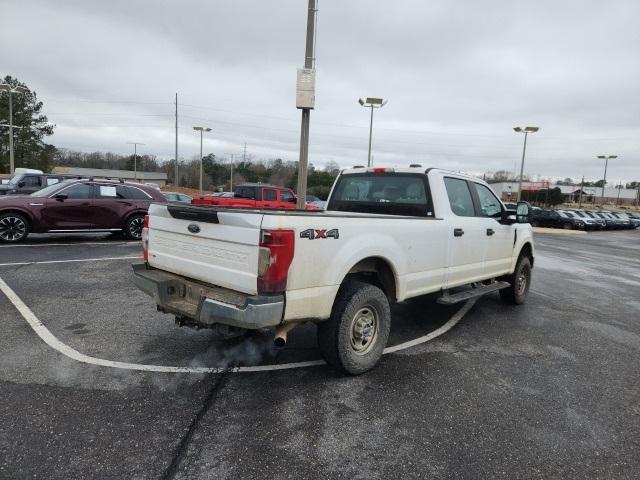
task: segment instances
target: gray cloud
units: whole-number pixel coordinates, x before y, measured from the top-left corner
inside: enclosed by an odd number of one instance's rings
[[[421,163],[474,172],[502,169],[513,170],[521,154],[522,138],[510,130],[515,125],[533,124],[542,127],[529,144],[526,172],[536,175],[600,178],[603,167],[595,156],[606,152],[620,155],[607,174],[612,181],[639,179],[640,141],[640,62],[639,3],[632,1],[544,1],[529,3],[506,1],[414,1],[388,2],[319,0],[317,59],[318,77],[317,108],[312,115],[310,158],[318,166],[332,159],[345,166],[366,162],[368,116],[355,100],[362,95],[389,97],[390,103],[376,114],[374,126],[374,159],[381,164]],[[173,154],[173,94],[179,91],[181,106],[180,153],[187,158],[197,153],[199,144],[190,126],[203,123],[214,128],[204,149],[219,154],[240,150],[245,142],[256,157],[297,159],[299,135],[299,112],[294,109],[295,70],[303,61],[306,0],[257,1],[60,1],[4,0],[2,8],[1,73],[15,75],[35,89],[43,101],[50,119],[58,125],[53,144],[88,150],[129,151],[125,141],[143,141],[148,152],[169,159]]]

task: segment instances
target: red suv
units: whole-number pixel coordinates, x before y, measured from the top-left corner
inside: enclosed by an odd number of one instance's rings
[[[11,243],[23,241],[30,232],[37,233],[106,232],[122,232],[131,239],[140,239],[145,215],[151,202],[168,203],[160,191],[140,184],[105,180],[82,179],[64,181],[25,196],[0,196],[0,242]]]

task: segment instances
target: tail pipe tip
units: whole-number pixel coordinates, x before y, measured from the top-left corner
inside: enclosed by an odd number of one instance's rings
[[[289,332],[300,324],[297,322],[293,322],[278,326],[275,331],[274,342],[274,346],[281,348],[285,346],[287,342],[287,337]]]

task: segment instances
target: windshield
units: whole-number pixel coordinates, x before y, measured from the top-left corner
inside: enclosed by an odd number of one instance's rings
[[[14,175],[11,179],[10,178],[8,183],[11,185],[17,185],[22,179],[24,175],[22,174],[16,174],[18,175]]]
[[[61,188],[73,182],[74,181],[64,181],[49,186],[42,189],[29,195],[35,197],[47,197]]]

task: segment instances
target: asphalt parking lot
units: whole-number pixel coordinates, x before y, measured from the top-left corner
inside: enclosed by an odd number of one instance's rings
[[[461,306],[442,307],[429,297],[395,307],[390,345],[402,345],[436,331],[457,315],[460,320],[452,329],[435,338],[384,356],[376,370],[359,377],[345,377],[318,361],[313,324],[294,330],[284,351],[272,351],[270,336],[261,333],[240,341],[222,342],[208,332],[176,328],[170,316],[156,312],[154,302],[132,286],[130,263],[140,257],[140,244],[101,236],[79,238],[34,236],[24,245],[0,246],[0,320],[4,328],[0,342],[0,478],[166,479],[281,478],[638,478],[640,474],[640,230],[572,235],[537,234],[534,280],[528,304],[516,308],[503,305],[497,295],[489,295],[460,313]]]

